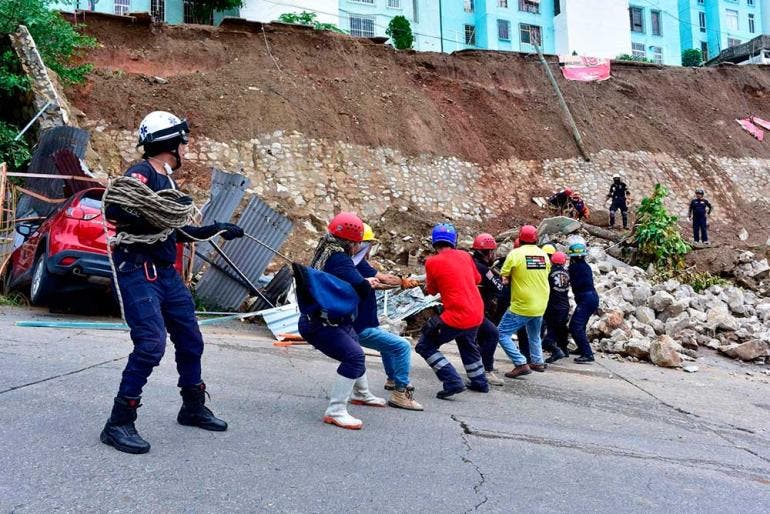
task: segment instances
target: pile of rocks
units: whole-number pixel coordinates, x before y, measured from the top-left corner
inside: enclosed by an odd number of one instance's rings
[[[741,252],[736,261],[733,273],[738,283],[763,295],[770,295],[770,265],[766,258],[759,258],[751,251]]]
[[[601,300],[599,315],[589,326],[589,337],[601,351],[620,354],[633,359],[648,360],[659,366],[680,367],[683,361],[696,359],[699,346],[715,349],[729,357],[746,361],[764,362],[770,355],[770,299],[761,297],[751,291],[736,287],[713,286],[697,294],[691,286],[672,280],[653,285],[644,271],[608,257],[601,251],[595,252],[593,264],[596,284]]]

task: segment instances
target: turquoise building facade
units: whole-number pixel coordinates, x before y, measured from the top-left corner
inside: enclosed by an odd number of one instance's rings
[[[190,17],[191,9],[194,0],[71,0],[67,3],[59,1],[49,4],[51,8],[66,11],[79,10],[121,15],[136,12],[145,12],[152,13],[156,20],[171,24],[179,24],[191,21]],[[213,23],[218,24],[226,16],[238,16],[238,9],[225,12],[214,12]]]
[[[748,41],[763,33],[763,6],[767,8],[767,0],[679,0],[679,9],[681,44],[683,50],[690,49],[699,49],[706,60],[717,56],[722,50]]]
[[[678,10],[679,0],[629,0],[629,28],[631,39],[632,56],[646,58],[658,64],[671,65],[681,65],[681,55],[682,51]]]

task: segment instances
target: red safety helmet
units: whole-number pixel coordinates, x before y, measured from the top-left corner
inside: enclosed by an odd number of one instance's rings
[[[564,193],[566,193],[566,195],[571,196],[573,193],[572,189],[567,187],[568,188],[564,188]]]
[[[485,233],[481,233],[475,237],[473,242],[472,249],[477,250],[493,250],[497,248],[497,244],[494,238],[491,234]]]
[[[364,233],[364,225],[362,220],[353,212],[341,212],[334,217],[330,222],[328,226],[329,233],[339,238],[358,243],[362,242]]]
[[[564,252],[557,251],[551,256],[551,260],[552,264],[559,265],[564,265],[567,261],[567,256]]]
[[[519,238],[522,243],[537,243],[537,228],[532,225],[526,225],[521,228],[519,234]]]

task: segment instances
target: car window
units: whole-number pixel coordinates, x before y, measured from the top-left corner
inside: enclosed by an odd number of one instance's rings
[[[97,199],[85,197],[81,199],[79,203],[80,207],[92,208],[101,211],[102,207],[102,203],[100,199]]]

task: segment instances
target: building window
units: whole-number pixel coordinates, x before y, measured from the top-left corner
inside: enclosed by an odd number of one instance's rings
[[[474,11],[474,0],[464,0],[464,11],[467,13],[473,13]]]
[[[739,30],[739,15],[737,10],[726,9],[725,14],[725,19],[726,23],[725,24],[727,29],[736,31]]]
[[[521,43],[535,45],[541,45],[541,28],[540,26],[525,24],[520,24],[520,39]]]
[[[506,41],[510,41],[510,21],[498,19],[497,22],[498,35],[498,39]]]
[[[751,34],[755,33],[755,19],[754,14],[749,14],[748,17],[748,29]]]
[[[632,43],[632,56],[635,58],[646,58],[646,54],[645,45],[642,43]]]
[[[697,2],[699,5],[703,5],[705,2],[705,0],[698,0]]]
[[[130,0],[114,0],[114,13],[117,15],[127,15],[130,10]]]
[[[151,0],[151,15],[154,20],[158,22],[163,22],[165,19],[165,0]]]
[[[560,13],[560,0],[554,0],[554,16],[559,15]]]
[[[504,8],[508,8],[508,0],[498,0],[498,7]]]
[[[400,9],[401,7],[401,0],[388,0],[388,6],[389,8]]]
[[[661,36],[661,11],[653,10],[651,13],[651,29],[652,35]]]
[[[636,7],[630,7],[629,10],[631,31],[633,32],[644,33],[643,9]]]
[[[755,4],[754,0],[747,0],[747,4],[748,6],[752,6],[752,8]]]
[[[699,26],[700,32],[705,33],[706,31],[706,16],[705,12],[699,12],[698,14],[699,22]]]
[[[663,51],[662,47],[652,46],[650,48],[652,55],[652,59],[654,63],[663,65]]]
[[[475,46],[476,44],[476,40],[475,25],[464,25],[464,36],[465,44]]]
[[[373,4],[375,3],[375,0],[348,0],[354,3]]]
[[[375,37],[375,21],[373,17],[363,16],[354,16],[350,15],[350,35],[356,37]]]
[[[702,58],[704,62],[708,60],[709,58],[708,42],[701,42],[701,50]]]
[[[536,14],[540,14],[540,0],[534,1],[536,0],[519,0],[519,10],[523,12],[527,12]]]
[[[729,47],[733,47],[737,46],[741,44],[741,40],[732,38],[727,38],[727,46]]]

